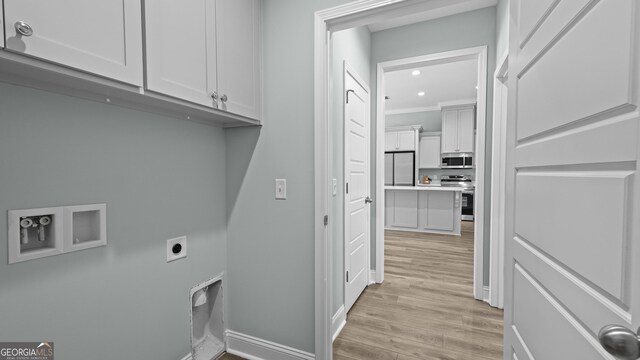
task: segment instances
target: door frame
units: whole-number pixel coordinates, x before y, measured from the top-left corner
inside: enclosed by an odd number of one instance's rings
[[[366,92],[369,100],[366,105],[366,115],[369,119],[369,138],[367,142],[368,147],[370,148],[371,138],[370,130],[371,122],[371,116],[370,105],[371,93],[369,85],[364,80],[347,61],[343,61],[343,82],[342,86],[343,102],[344,106],[343,111],[343,149],[345,149],[343,158],[343,165],[344,183],[347,183],[347,170],[348,160],[346,156],[347,141],[348,137],[347,130],[347,122],[346,89],[346,82],[347,76],[351,76]],[[343,228],[343,275],[346,273],[348,241],[350,228],[346,226],[349,217],[348,212],[348,204],[345,196],[343,199]],[[371,284],[371,246],[370,242],[371,236],[370,226],[371,220],[371,206],[365,204],[367,224],[366,230],[369,235],[369,240],[365,242],[365,253],[367,254],[366,273],[367,285]],[[346,289],[347,283],[343,276],[343,295],[344,314],[345,318],[349,309],[346,308]],[[369,166],[368,164],[369,175],[371,175],[371,159],[369,156]],[[369,193],[371,192],[371,188],[369,188]]]
[[[476,59],[478,68],[477,80],[478,88],[477,97],[473,100],[477,101],[476,119],[477,129],[475,145],[475,173],[476,189],[474,195],[474,298],[481,300],[487,300],[483,283],[484,253],[484,197],[485,151],[487,72],[487,46],[474,47],[419,56],[377,63],[376,135],[376,180],[376,265],[375,277],[377,283],[382,283],[384,279],[384,218],[385,214],[384,193],[384,177],[385,103],[384,98],[385,90],[385,73],[392,71],[424,66],[434,63],[452,62],[464,60]]]
[[[506,188],[506,137],[507,115],[507,101],[508,87],[507,83],[508,75],[508,51],[499,58],[494,76],[493,119],[491,187],[491,215],[490,232],[489,305],[503,309],[504,305],[504,240]]]
[[[445,3],[428,0],[361,0],[318,11],[314,15],[314,230],[314,282],[315,360],[332,360],[332,313],[331,304],[333,283],[330,276],[332,239],[330,225],[333,214],[331,207],[331,183],[329,176],[332,164],[330,126],[329,115],[331,113],[329,64],[330,60],[330,33],[375,22],[414,15],[419,13],[432,14],[434,18],[442,15],[444,10],[452,14],[494,5],[496,0],[466,1],[468,2],[453,1]],[[380,178],[381,168],[376,168],[376,178]],[[381,201],[376,187],[376,201]],[[376,203],[376,211],[381,206]]]

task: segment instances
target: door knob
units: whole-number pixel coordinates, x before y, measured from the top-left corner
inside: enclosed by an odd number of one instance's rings
[[[365,199],[365,203],[372,203],[373,201],[368,195]]]
[[[220,99],[223,103],[227,101],[228,99],[227,95],[225,94],[223,94],[220,98]]]
[[[214,100],[218,100],[218,93],[214,91],[211,95],[211,98]]]
[[[15,24],[15,28],[18,33],[23,36],[30,36],[33,34],[33,30],[31,26],[25,22],[23,21],[17,21]]]
[[[601,344],[605,350],[618,359],[623,360],[634,360],[640,358],[640,338],[638,334],[625,327],[617,325],[607,325],[600,330],[598,337]]]

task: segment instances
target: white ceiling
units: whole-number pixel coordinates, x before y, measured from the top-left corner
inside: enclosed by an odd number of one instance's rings
[[[422,111],[437,110],[443,105],[459,102],[473,102],[477,97],[477,72],[478,68],[477,59],[472,59],[395,71],[385,73],[385,94],[389,99],[385,101],[385,110],[387,114]],[[420,75],[412,75],[413,70],[420,70]],[[418,92],[425,92],[424,96],[419,96]]]

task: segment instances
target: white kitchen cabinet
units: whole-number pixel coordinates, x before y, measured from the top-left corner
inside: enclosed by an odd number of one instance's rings
[[[425,230],[431,230],[454,231],[456,216],[455,210],[456,206],[455,201],[456,192],[434,191],[420,191],[419,194],[420,229]]]
[[[133,85],[142,86],[143,80],[142,33],[142,21],[141,4],[139,0],[111,0],[97,1],[75,0],[53,1],[27,0],[4,0],[4,26],[7,50],[41,59]]]
[[[0,48],[4,48],[5,46],[4,27],[4,17],[3,8],[4,7],[0,6]]]
[[[440,156],[441,152],[441,137],[438,135],[431,135],[429,136],[424,136],[420,138],[419,147],[419,168],[424,169],[429,169],[440,168],[441,158]]]
[[[418,198],[415,191],[400,190],[396,191],[393,190],[389,200],[392,201],[391,214],[391,218],[389,222],[391,226],[399,228],[416,229],[418,228]]]
[[[216,0],[217,54],[217,87],[220,98],[228,100],[220,102],[220,109],[255,119],[261,118],[261,73],[260,69],[261,51],[261,0]]]
[[[147,64],[147,88],[152,91],[252,118],[259,118],[261,111],[260,95],[261,91],[260,60],[260,0],[189,0],[177,2],[170,0],[145,1],[145,13]]]
[[[385,151],[415,151],[415,131],[411,130],[406,131],[390,131],[385,133]]]
[[[441,153],[473,153],[475,144],[475,135],[474,131],[475,121],[475,105],[467,105],[458,107],[444,108],[442,111],[442,132]]]

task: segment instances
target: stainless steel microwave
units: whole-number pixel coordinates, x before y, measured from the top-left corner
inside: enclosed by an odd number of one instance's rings
[[[448,154],[443,152],[441,159],[441,168],[458,169],[469,168],[473,168],[473,153],[452,153]]]

